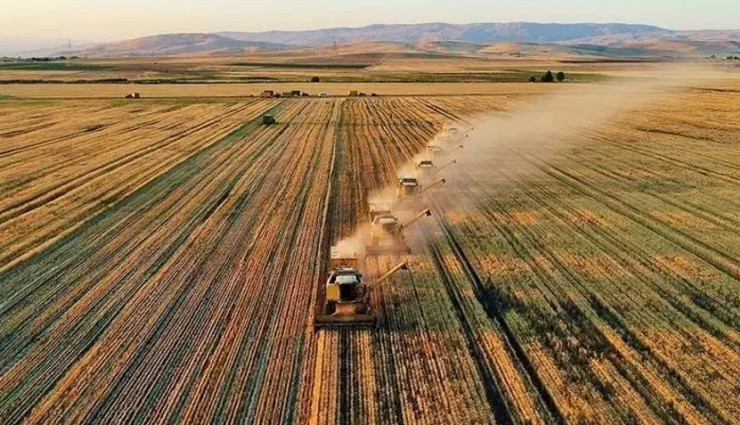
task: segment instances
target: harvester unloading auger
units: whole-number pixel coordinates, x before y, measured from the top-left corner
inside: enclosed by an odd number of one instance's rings
[[[439,185],[446,183],[446,179],[444,178],[442,178],[427,186],[420,192],[424,193]]]
[[[431,209],[425,209],[406,222],[401,224],[397,217],[390,213],[386,213],[375,216],[371,224],[370,237],[369,243],[365,249],[366,255],[375,255],[406,254],[411,253],[411,249],[406,240],[404,232],[407,228],[424,217],[432,216]]]
[[[331,273],[323,286],[319,286],[318,300],[323,303],[321,311],[317,311],[314,317],[314,328],[334,328],[371,326],[376,322],[370,304],[370,291],[390,278],[400,270],[408,270],[408,263],[403,261],[369,284],[364,281],[363,276],[359,269],[359,260],[356,255],[344,256],[332,248],[330,264]]]

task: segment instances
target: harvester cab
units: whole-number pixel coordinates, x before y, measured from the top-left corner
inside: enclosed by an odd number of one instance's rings
[[[369,301],[369,292],[370,286],[365,283],[362,274],[358,269],[358,260],[356,256],[341,256],[333,246],[331,253],[330,266],[331,270],[325,284],[319,285],[319,292],[317,300],[321,305],[321,309],[316,311],[314,317],[314,328],[337,328],[346,327],[369,326],[375,323],[375,319],[371,312]],[[407,263],[403,262],[395,267],[378,279],[374,280],[373,285],[377,285],[388,279],[399,270],[408,270]]]

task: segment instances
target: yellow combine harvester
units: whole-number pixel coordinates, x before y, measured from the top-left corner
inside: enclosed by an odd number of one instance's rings
[[[400,209],[407,210],[420,206],[423,202],[422,194],[437,186],[446,182],[444,178],[438,180],[428,186],[423,187],[417,178],[413,177],[403,177],[398,180],[396,188],[396,201],[395,206]]]
[[[379,285],[401,270],[409,270],[406,262],[400,263],[370,284],[365,283],[363,276],[359,269],[359,261],[356,255],[343,256],[332,247],[330,263],[331,272],[325,284],[319,286],[319,292],[317,300],[323,304],[321,310],[316,312],[314,319],[314,328],[324,328],[358,327],[374,325],[375,321],[370,305],[370,292],[371,288]]]
[[[395,205],[398,209],[407,210],[412,209],[417,206],[422,204],[422,186],[419,180],[413,177],[402,177],[398,179],[396,187],[396,198]]]
[[[462,142],[465,138],[469,137],[469,133],[475,129],[473,127],[469,128],[463,132],[455,127],[449,127],[444,130],[441,134],[436,137],[438,144],[443,145],[455,145]]]
[[[452,148],[447,148],[442,145],[434,143],[430,143],[427,147],[427,149],[429,156],[432,160],[439,159],[443,159],[447,158],[451,155],[458,150],[463,149],[465,145],[460,144]]]
[[[408,227],[422,218],[427,217],[432,215],[431,210],[425,209],[410,220],[403,224],[401,224],[397,217],[390,213],[384,213],[375,216],[371,224],[370,243],[365,249],[366,255],[408,254],[412,251],[405,238],[404,232]]]
[[[418,163],[416,167],[419,171],[419,175],[422,179],[427,180],[435,178],[439,172],[448,167],[454,164],[457,164],[457,160],[452,160],[438,168],[432,160],[423,160]]]

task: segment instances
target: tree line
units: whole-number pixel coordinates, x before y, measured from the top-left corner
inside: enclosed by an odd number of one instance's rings
[[[565,73],[561,71],[557,72],[554,76],[550,70],[547,70],[546,73],[540,76],[539,79],[540,82],[545,82],[550,83],[555,81],[562,82],[566,79]],[[529,82],[534,83],[538,81],[538,78],[535,76],[530,76],[528,80]]]

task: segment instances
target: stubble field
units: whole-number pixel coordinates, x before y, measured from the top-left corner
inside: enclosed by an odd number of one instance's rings
[[[505,117],[523,103],[537,102],[536,85],[473,96],[404,96],[383,98],[158,100],[126,103],[108,100],[0,101],[0,422],[293,423],[735,423],[740,414],[740,215],[740,91],[721,88],[686,88],[594,127],[562,130],[570,142],[564,147],[540,140],[536,150],[515,144],[492,150],[496,134],[474,135],[458,166],[444,171],[450,182],[425,199],[435,214],[412,233],[411,273],[398,275],[372,293],[380,321],[374,330],[312,330],[316,287],[326,277],[329,247],[365,224],[370,193],[394,183],[399,167],[416,157],[447,122],[465,128],[485,113]],[[400,259],[392,255],[368,259],[366,274],[375,275]],[[260,115],[269,111],[279,117],[277,126],[260,126]]]

